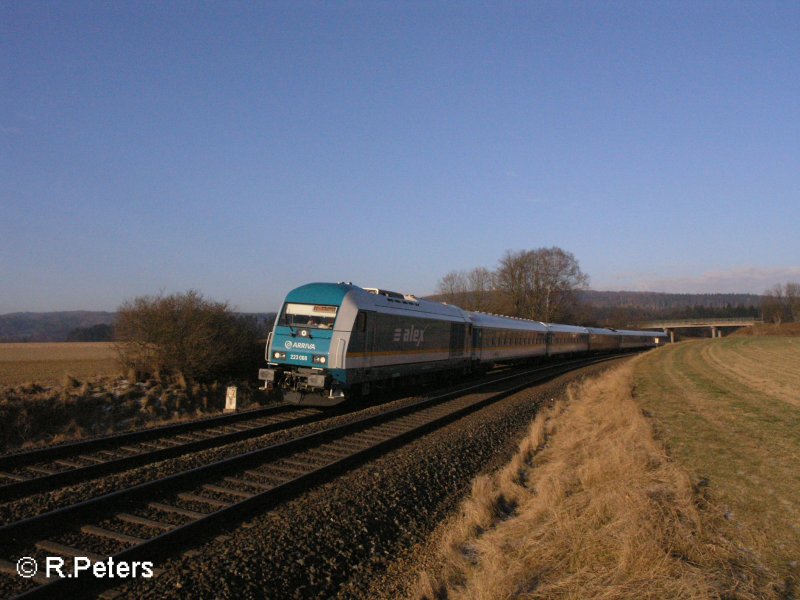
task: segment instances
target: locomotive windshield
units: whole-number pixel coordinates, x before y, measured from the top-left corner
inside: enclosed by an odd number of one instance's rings
[[[339,307],[327,305],[319,305],[292,303],[286,303],[277,325],[284,326],[306,328],[314,328],[329,329],[333,327],[338,308]]]

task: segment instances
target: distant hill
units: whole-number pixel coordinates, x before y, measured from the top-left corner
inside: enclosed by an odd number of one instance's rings
[[[588,314],[594,323],[609,326],[617,326],[634,325],[638,322],[656,319],[677,319],[703,317],[760,317],[762,296],[753,294],[716,293],[712,294],[680,294],[670,293],[584,290],[579,293],[579,300],[588,307]]]
[[[0,315],[0,342],[61,342],[69,340],[82,341],[108,339],[108,328],[113,325],[116,313],[100,311],[62,311],[58,312],[23,312]],[[254,318],[260,327],[266,328],[274,319],[276,313],[240,313]]]
[[[69,333],[74,329],[91,327],[102,324],[110,325],[114,322],[115,313],[111,312],[91,311],[63,311],[61,312],[25,312],[0,315],[0,342],[54,342],[67,340]]]

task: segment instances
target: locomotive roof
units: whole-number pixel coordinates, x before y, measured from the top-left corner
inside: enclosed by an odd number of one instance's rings
[[[351,297],[356,303],[359,308],[399,314],[411,312],[421,315],[425,314],[446,317],[450,320],[466,321],[466,313],[461,309],[452,305],[421,299],[409,294],[401,294],[394,292],[389,292],[376,288],[361,288],[353,286]]]
[[[290,291],[286,297],[286,302],[340,305],[345,295],[350,291],[356,287],[351,284],[343,283],[332,283],[316,282],[303,285]]]
[[[376,288],[362,288],[347,282],[334,283],[316,282],[301,286],[292,290],[287,294],[286,302],[313,304],[325,304],[341,306],[346,296],[352,300],[358,308],[383,312],[399,313],[410,312],[447,317],[450,320],[457,320],[466,321],[466,316],[463,310],[455,306],[419,299],[412,295],[405,295]]]

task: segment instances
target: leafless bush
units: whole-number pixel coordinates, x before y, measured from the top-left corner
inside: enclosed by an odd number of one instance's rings
[[[136,372],[138,376],[175,377],[199,381],[229,378],[251,368],[257,343],[257,331],[254,320],[235,315],[227,304],[206,299],[197,291],[191,290],[185,293],[166,296],[143,296],[127,301],[118,309],[116,327],[118,361],[125,372]]]

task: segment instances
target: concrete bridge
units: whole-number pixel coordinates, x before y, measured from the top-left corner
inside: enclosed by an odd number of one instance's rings
[[[667,320],[644,322],[637,325],[637,328],[646,329],[660,329],[669,334],[671,342],[674,342],[674,333],[676,329],[695,328],[703,328],[707,327],[711,329],[711,337],[722,337],[722,328],[738,328],[750,326],[764,321],[753,318],[695,318],[693,319]]]

